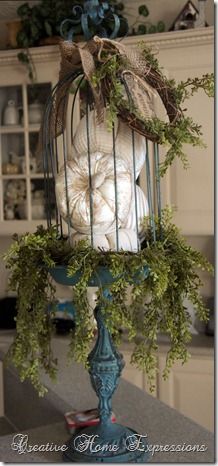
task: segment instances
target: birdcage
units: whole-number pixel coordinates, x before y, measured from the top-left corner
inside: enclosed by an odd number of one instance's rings
[[[97,37],[81,47],[69,42],[63,42],[61,46],[62,57],[60,79],[48,99],[45,111],[41,136],[41,142],[44,161],[46,207],[48,227],[56,226],[57,237],[65,237],[73,249],[83,238],[101,254],[113,252],[137,254],[143,246],[145,218],[155,241],[156,237],[156,225],[155,216],[161,216],[158,142],[144,129],[137,115],[133,113],[134,99],[138,104],[138,111],[148,119],[152,117],[153,90],[149,82],[145,82],[133,71],[137,64],[137,56],[128,55],[132,65],[131,69],[117,74],[118,89],[122,104],[114,113],[110,107],[111,90],[110,73],[105,75],[96,85],[97,76],[102,66],[118,54],[128,53],[122,45],[115,42]],[[111,422],[111,398],[124,365],[122,357],[115,347],[109,332],[105,326],[102,309],[96,306],[95,315],[98,327],[98,336],[96,344],[89,356],[89,369],[92,385],[99,398],[99,411],[100,423],[98,427],[89,427],[86,431],[89,436],[98,433],[98,440],[102,445],[112,439],[120,445],[116,454],[110,452],[95,454],[91,451],[81,454],[75,448],[76,437],[72,438],[64,458],[68,461],[108,461],[147,461],[147,453],[138,451],[131,452],[127,447],[127,440],[136,434],[130,429]],[[115,279],[104,266],[89,280],[89,286],[100,286],[105,299],[112,299],[108,285]],[[78,280],[78,275],[68,278],[65,265],[51,269],[51,274],[57,282],[67,285],[75,285]],[[149,272],[147,268],[143,271],[145,279]],[[109,57],[102,61],[108,51]],[[152,80],[156,79],[153,73]]]
[[[87,69],[83,69],[82,58],[78,66],[81,49],[76,48],[77,57],[71,65],[73,71],[67,71],[66,55],[72,46],[64,42],[62,59],[63,75],[53,90],[47,102],[43,123],[42,138],[44,165],[47,222],[49,227],[56,225],[58,235],[68,237],[72,247],[80,240],[86,239],[95,249],[138,252],[144,239],[142,226],[144,217],[148,217],[155,240],[155,227],[154,216],[161,213],[161,204],[159,172],[159,148],[157,142],[150,142],[150,138],[143,134],[140,129],[135,127],[125,108],[125,114],[119,113],[111,123],[107,99],[107,92],[99,98],[91,80],[87,78]],[[131,108],[133,98],[136,98],[145,117],[149,119],[153,114],[153,89],[149,86],[135,85],[135,77],[125,71],[120,77],[120,84],[126,104]]]

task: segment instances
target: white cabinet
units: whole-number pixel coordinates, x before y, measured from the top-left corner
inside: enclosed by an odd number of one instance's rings
[[[126,348],[121,350],[126,364],[121,375],[124,379],[157,398],[204,427],[211,431],[214,431],[214,361],[212,348],[191,347],[189,349],[191,356],[190,360],[183,365],[179,362],[174,364],[167,380],[163,380],[162,373],[165,367],[166,355],[169,348],[167,345],[160,344],[157,361],[157,366],[158,370],[156,378],[156,387],[154,392],[150,393],[145,374],[134,366],[130,364],[131,350]],[[208,336],[201,339],[208,344]]]
[[[212,431],[214,430],[214,361],[211,357],[193,355],[191,359],[187,363],[183,365],[179,362],[174,365],[168,379],[165,382],[160,376],[158,383],[158,398],[167,404],[193,420],[197,423]],[[158,360],[159,364],[159,371],[162,372],[165,365],[165,355],[160,355]]]
[[[131,354],[130,351],[126,350],[122,350],[123,358],[124,356],[125,366],[122,372],[122,377],[129,382],[141,389],[144,390],[156,398],[157,392],[156,393],[157,387],[157,382],[156,380],[156,385],[154,391],[150,392],[148,383],[145,375],[144,372],[138,369],[130,363],[131,358]]]
[[[49,49],[49,54],[39,49],[33,49],[32,54],[37,74],[37,82],[33,87],[29,81],[27,70],[17,59],[17,50],[0,52],[0,65],[1,69],[0,86],[0,211],[0,230],[2,234],[22,233],[26,231],[34,231],[38,223],[45,223],[46,214],[45,210],[43,165],[42,156],[36,153],[39,129],[45,103],[53,85],[58,81],[59,56],[55,47],[54,57]]]

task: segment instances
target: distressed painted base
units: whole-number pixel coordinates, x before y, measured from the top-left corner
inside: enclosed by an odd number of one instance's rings
[[[63,455],[63,459],[65,462],[86,463],[94,463],[98,462],[111,463],[144,463],[148,461],[149,457],[147,450],[147,444],[143,438],[131,429],[115,423],[113,424],[92,426],[81,430],[80,432],[75,433],[67,444],[68,448]]]
[[[97,286],[101,285],[102,289],[103,299],[102,303],[94,308],[94,313],[98,329],[98,336],[94,347],[91,351],[88,357],[90,379],[93,388],[99,400],[98,406],[100,422],[98,425],[85,428],[79,432],[75,433],[68,443],[68,448],[63,456],[64,461],[81,463],[103,462],[110,463],[147,462],[149,458],[146,441],[132,429],[111,422],[112,406],[112,396],[117,387],[122,370],[125,364],[122,356],[116,348],[110,333],[105,324],[104,313],[104,306],[105,300],[112,303],[113,297],[110,291],[110,286],[114,280],[109,270],[102,266],[99,270],[98,279],[95,274],[90,281],[89,286]],[[79,278],[78,274],[72,277],[68,277],[66,267],[58,267],[50,270],[51,275],[59,283],[73,286],[78,282]],[[148,274],[147,267],[140,272],[146,275]],[[133,279],[137,280],[137,276]]]

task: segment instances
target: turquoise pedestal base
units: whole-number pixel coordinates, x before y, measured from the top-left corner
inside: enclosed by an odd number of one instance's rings
[[[113,340],[104,322],[104,309],[100,306],[96,306],[94,313],[98,329],[98,336],[94,347],[88,357],[90,379],[92,386],[96,393],[99,399],[99,403],[98,408],[100,421],[98,425],[87,427],[75,433],[67,444],[68,448],[63,455],[63,460],[68,462],[83,463],[91,463],[102,462],[109,463],[148,462],[148,456],[146,440],[146,433],[142,436],[138,434],[133,430],[116,423],[111,422],[112,407],[111,403],[112,395],[117,387],[122,370],[125,364],[122,356],[114,345]],[[110,292],[110,285],[115,279],[105,267],[100,267],[97,276],[93,276],[89,282],[89,286],[101,286],[104,298],[111,301],[113,298]],[[59,283],[72,286],[78,282],[80,274],[76,274],[72,277],[68,277],[66,267],[58,267],[49,270],[54,279]],[[146,277],[148,273],[148,269],[142,269],[139,273]]]
[[[113,424],[93,426],[79,430],[80,432],[75,433],[67,444],[68,448],[64,453],[63,456],[64,461],[79,463],[94,463],[98,462],[111,463],[144,463],[148,461],[149,456],[147,450],[147,445],[143,437],[142,437],[133,430],[116,423]]]

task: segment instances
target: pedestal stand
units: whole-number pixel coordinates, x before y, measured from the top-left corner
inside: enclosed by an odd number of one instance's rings
[[[75,433],[68,443],[68,448],[63,456],[64,461],[73,462],[112,462],[116,463],[123,462],[147,462],[148,459],[147,446],[143,439],[133,430],[116,423],[111,423],[111,415],[112,411],[111,404],[111,398],[117,386],[121,372],[125,364],[122,355],[116,350],[109,332],[105,326],[101,307],[96,307],[94,313],[97,322],[98,330],[98,337],[94,348],[90,353],[88,358],[89,362],[89,370],[92,386],[96,393],[99,399],[99,410],[100,424],[82,429],[79,433]],[[106,288],[103,295],[108,299],[111,299],[109,292]]]

